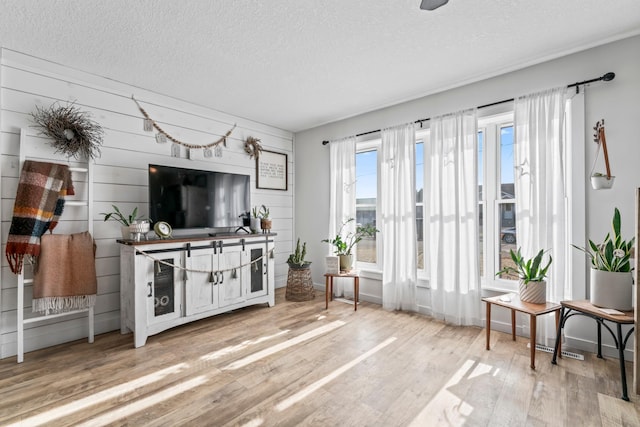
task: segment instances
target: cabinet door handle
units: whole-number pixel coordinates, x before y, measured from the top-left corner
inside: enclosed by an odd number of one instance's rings
[[[149,292],[147,296],[148,297],[152,297],[152,286],[153,286],[152,282],[148,282]]]
[[[224,279],[224,275],[222,271],[218,272],[220,275],[220,284],[223,284]]]

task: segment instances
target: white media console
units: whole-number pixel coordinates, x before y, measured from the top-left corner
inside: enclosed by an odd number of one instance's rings
[[[176,326],[250,305],[267,303],[270,307],[275,304],[274,269],[274,260],[271,256],[274,245],[273,234],[257,234],[239,235],[235,234],[216,237],[188,237],[165,240],[133,241],[119,239],[121,273],[120,284],[121,306],[121,333],[133,332],[135,348],[144,346],[148,337]]]

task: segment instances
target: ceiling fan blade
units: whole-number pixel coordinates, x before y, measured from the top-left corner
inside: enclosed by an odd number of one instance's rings
[[[434,10],[448,3],[448,0],[422,0],[420,5],[420,9],[427,10]]]

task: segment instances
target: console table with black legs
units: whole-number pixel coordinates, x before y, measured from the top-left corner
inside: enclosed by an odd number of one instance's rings
[[[622,325],[634,325],[634,315],[633,311],[627,311],[620,315],[615,315],[606,313],[586,300],[577,300],[575,301],[561,301],[561,317],[558,327],[556,341],[552,360],[552,364],[557,364],[556,360],[558,355],[561,356],[558,351],[561,338],[561,332],[568,318],[576,315],[580,315],[592,318],[597,322],[597,357],[602,359],[601,340],[602,325],[606,328],[612,336],[619,353],[619,361],[621,374],[622,388],[622,400],[629,401],[627,390],[626,371],[625,366],[624,351],[628,340],[634,331],[634,326],[629,330],[623,338]],[[610,322],[616,325],[616,333],[611,329],[609,325],[604,322]]]

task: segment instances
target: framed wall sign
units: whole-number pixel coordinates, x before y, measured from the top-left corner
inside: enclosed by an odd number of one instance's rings
[[[288,187],[288,169],[287,154],[262,150],[259,156],[256,160],[256,184],[257,188],[278,190],[282,190],[286,191]]]

